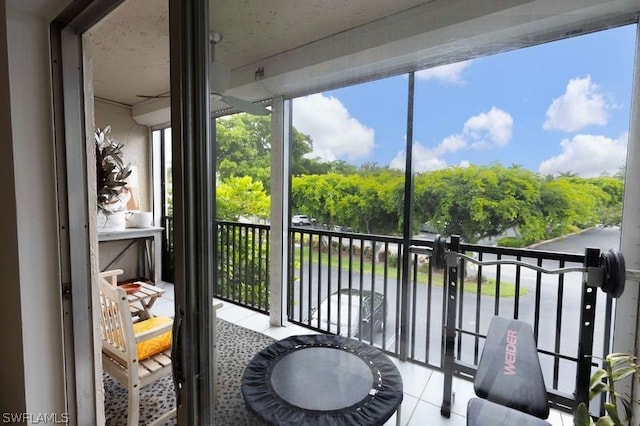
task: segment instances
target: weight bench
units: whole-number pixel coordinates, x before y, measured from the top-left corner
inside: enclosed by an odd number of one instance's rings
[[[468,403],[467,408],[467,426],[551,426],[549,423],[541,419],[514,409],[509,408],[489,401],[478,398],[471,398]]]
[[[469,403],[467,415],[468,425],[518,424],[523,425],[547,425],[548,423],[538,419],[546,419],[549,414],[549,406],[546,389],[531,326],[525,322],[498,317],[494,317],[491,321],[474,382],[474,388],[476,395],[488,401],[473,398]]]

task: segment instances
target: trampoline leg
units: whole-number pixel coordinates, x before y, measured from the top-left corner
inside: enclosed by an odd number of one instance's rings
[[[397,409],[396,412],[396,426],[401,426],[401,405],[403,404],[400,404]]]

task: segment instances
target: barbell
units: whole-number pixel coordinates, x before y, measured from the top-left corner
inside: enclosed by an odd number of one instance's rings
[[[624,256],[619,250],[611,249],[600,254],[599,265],[594,267],[577,266],[552,269],[545,268],[525,262],[508,259],[489,260],[481,261],[461,253],[448,250],[446,239],[436,234],[430,254],[432,264],[437,270],[449,266],[456,266],[460,258],[480,266],[505,265],[514,265],[531,269],[545,274],[562,274],[570,272],[579,272],[587,274],[587,285],[601,288],[603,292],[614,298],[620,297],[624,291],[626,279],[640,281],[640,271],[634,270],[626,270]]]

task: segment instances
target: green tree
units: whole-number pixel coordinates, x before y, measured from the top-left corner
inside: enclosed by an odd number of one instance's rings
[[[445,235],[459,234],[465,241],[475,242],[484,237],[500,235],[509,229],[515,230],[521,246],[598,224],[619,224],[622,208],[623,182],[615,177],[582,178],[574,175],[550,176],[543,177],[516,165],[506,168],[498,164],[488,166],[457,167],[419,174],[414,178],[414,232],[418,232],[419,224],[427,222],[438,232]],[[399,233],[401,229],[404,205],[404,174],[398,171],[370,166],[355,173],[344,175],[336,173],[295,177],[292,181],[292,196],[294,212],[313,215],[322,223],[350,227],[359,232],[376,233]]]
[[[541,211],[546,220],[546,236],[554,237],[595,225],[600,222],[599,212],[601,212],[602,206],[606,204],[609,197],[602,189],[592,183],[591,180],[574,176],[570,177],[561,176],[546,182],[541,191]]]
[[[222,220],[236,221],[242,216],[251,216],[261,218],[268,218],[270,209],[270,198],[265,191],[261,182],[254,182],[250,176],[232,177],[224,181],[217,186],[216,205],[217,219]]]
[[[359,232],[374,233],[396,233],[400,228],[400,217],[393,201],[393,196],[397,191],[402,189],[403,177],[399,172],[385,172],[387,173],[370,174],[366,175],[360,174],[344,176],[335,189],[338,194],[338,216],[340,223],[350,227]]]
[[[320,223],[324,223],[330,226],[339,225],[352,228],[354,231],[371,233],[396,232],[399,228],[399,221],[394,199],[394,195],[398,187],[402,187],[403,178],[401,173],[392,171],[387,171],[377,175],[367,175],[357,174],[343,175],[335,173],[330,173],[322,175],[308,175],[292,178],[292,202],[294,213],[302,213],[314,216]]]
[[[506,169],[498,164],[486,167],[472,166],[466,168],[454,167],[416,176],[414,187],[416,212],[414,217],[418,223],[429,222],[445,235],[459,234],[465,241],[475,242],[484,237],[499,235],[507,229],[520,226],[535,218],[530,208],[539,204],[539,184],[536,175],[518,167]]]
[[[226,117],[218,118],[216,122],[216,153],[217,157],[216,172],[220,179],[224,181],[232,177],[251,176],[254,180],[262,182],[264,188],[269,188],[270,180],[270,120],[269,116],[257,117],[242,113]]]
[[[620,225],[622,221],[622,213],[624,193],[624,187],[623,174],[618,174],[613,177],[603,176],[591,179],[590,182],[600,188],[607,196],[605,201],[600,208],[598,216],[601,224],[609,226]]]
[[[337,224],[338,204],[338,195],[335,189],[342,176],[334,173],[320,175],[306,175],[292,178],[291,188],[292,214],[296,214],[300,213],[309,215],[314,217],[318,222],[333,226]]]
[[[256,116],[244,113],[231,115],[216,119],[216,151],[217,159],[216,170],[219,177],[223,180],[231,177],[250,176],[256,181],[260,181],[267,192],[270,193],[271,141],[271,120],[269,116]],[[294,175],[306,173],[322,164],[316,160],[303,158],[312,151],[312,141],[310,136],[304,134],[293,128],[292,134],[291,157],[292,171]]]

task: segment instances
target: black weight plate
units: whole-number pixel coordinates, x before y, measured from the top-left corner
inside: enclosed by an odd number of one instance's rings
[[[626,270],[624,258],[621,252],[617,250],[612,249],[602,254],[600,260],[601,266],[603,269],[603,277],[602,290],[607,294],[614,298],[620,297],[624,291],[626,278]]]
[[[432,257],[434,266],[436,270],[441,270],[446,266],[445,262],[446,246],[446,240],[438,234],[434,237],[433,252]]]

